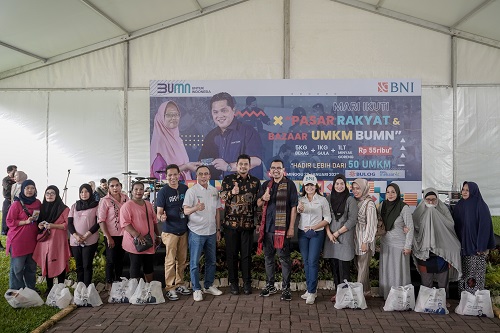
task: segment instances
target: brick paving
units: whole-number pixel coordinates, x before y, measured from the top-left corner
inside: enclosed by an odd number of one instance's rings
[[[384,312],[382,308],[384,304],[383,298],[371,298],[367,300],[368,310],[335,310],[330,300],[331,291],[319,290],[315,305],[307,305],[300,297],[301,292],[292,292],[292,302],[280,302],[280,293],[266,297],[259,297],[256,289],[252,295],[230,296],[228,288],[221,288],[225,293],[220,296],[204,295],[204,302],[194,302],[191,296],[183,296],[177,301],[167,301],[163,304],[142,306],[125,304],[108,304],[95,308],[78,308],[50,329],[47,332],[68,333],[98,333],[135,333],[146,332],[150,333],[171,332],[270,332],[389,332],[500,332],[500,319],[496,319],[462,316],[452,313],[459,301],[452,300],[450,315],[425,314],[413,312]]]

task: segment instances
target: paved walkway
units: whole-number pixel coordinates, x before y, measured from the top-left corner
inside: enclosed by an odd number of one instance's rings
[[[292,302],[280,302],[280,293],[269,297],[259,297],[256,289],[252,295],[244,295],[234,296],[229,294],[228,288],[221,288],[225,293],[220,296],[205,295],[205,300],[201,302],[194,302],[191,296],[181,296],[180,300],[173,302],[167,300],[165,304],[141,306],[125,304],[108,304],[95,308],[78,308],[48,331],[60,333],[79,332],[93,333],[98,332],[111,333],[146,332],[150,333],[163,332],[317,332],[475,332],[500,332],[500,319],[469,317],[460,316],[454,313],[447,315],[424,314],[412,312],[384,312],[382,308],[384,303],[382,298],[371,298],[367,300],[368,310],[335,310],[330,300],[331,291],[318,291],[318,297],[314,305],[306,305],[304,300],[300,299],[301,292],[292,292]],[[451,305],[453,310],[459,302],[452,300]]]

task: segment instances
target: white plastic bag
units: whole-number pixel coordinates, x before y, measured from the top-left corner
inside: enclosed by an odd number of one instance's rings
[[[47,297],[45,304],[62,309],[68,306],[71,302],[73,298],[69,290],[64,283],[57,283],[59,284],[54,284]]]
[[[108,303],[128,303],[135,291],[138,285],[138,279],[131,279],[129,280],[123,277],[122,276],[122,281],[116,282],[113,283],[109,294]]]
[[[349,308],[354,309],[366,309],[367,307],[366,302],[363,291],[363,285],[358,282],[351,283],[344,279],[344,283],[342,283],[337,286],[336,301],[334,307],[337,309]]]
[[[415,308],[416,312],[428,313],[445,314],[450,313],[446,307],[446,292],[444,288],[438,288],[440,289],[433,288],[429,288],[424,286],[420,286],[420,290],[416,301]]]
[[[103,303],[93,283],[91,283],[87,288],[83,282],[78,282],[76,287],[74,293],[73,303],[78,306],[87,307],[94,307],[102,305]]]
[[[474,294],[470,294],[472,293],[466,291],[462,291],[459,305],[456,307],[455,311],[457,314],[464,315],[485,317],[494,318],[491,299],[489,290],[479,290]]]
[[[44,303],[41,297],[36,291],[29,288],[22,288],[18,290],[10,289],[9,288],[6,292],[4,296],[8,303],[14,308],[25,308],[39,306],[43,305]]]
[[[386,301],[384,307],[383,306],[384,311],[412,311],[415,307],[415,297],[414,286],[411,284],[404,286],[392,287],[389,293]]]
[[[161,283],[158,281],[154,281],[147,283],[141,278],[136,289],[134,293],[130,299],[130,303],[135,305],[156,304],[164,303],[165,301],[163,294],[162,289]]]

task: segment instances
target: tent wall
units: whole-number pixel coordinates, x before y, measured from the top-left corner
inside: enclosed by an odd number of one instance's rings
[[[329,1],[304,1],[296,0],[292,2],[291,21],[291,78],[352,78],[397,77],[420,78],[425,85],[451,85],[451,58],[450,53],[451,37],[408,24]]]
[[[285,29],[285,0],[252,0],[142,37],[39,69],[0,80],[0,132],[9,141],[1,146],[0,167],[15,163],[38,183],[40,191],[49,183],[63,187],[69,168],[72,172],[68,184],[68,203],[77,198],[77,189],[82,182],[118,175],[130,170],[144,176],[148,174],[149,142],[149,79],[283,79],[288,59],[290,78],[386,78],[397,77],[420,78],[423,84],[422,98],[423,140],[423,187],[434,186],[441,190],[449,190],[465,179],[476,180],[483,191],[483,195],[495,214],[500,214],[500,193],[493,191],[500,176],[493,166],[499,163],[498,149],[489,142],[500,142],[497,111],[500,97],[500,49],[458,39],[456,45],[456,100],[453,93],[452,38],[447,35],[326,0],[290,1],[290,27]],[[287,33],[290,37],[289,60],[284,49]]]

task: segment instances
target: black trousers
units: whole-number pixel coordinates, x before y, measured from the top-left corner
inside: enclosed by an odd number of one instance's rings
[[[87,246],[82,247],[80,246],[71,246],[71,251],[74,258],[75,258],[76,264],[77,282],[83,282],[87,286],[92,283],[93,269],[93,260],[98,247],[97,243]]]
[[[137,254],[129,253],[130,261],[130,277],[131,279],[135,278],[139,279],[145,277],[142,275],[150,274],[154,272],[154,254]],[[141,265],[142,267],[143,274],[141,274]]]
[[[123,259],[126,253],[122,247],[123,236],[112,236],[115,244],[114,248],[108,248],[107,238],[105,238],[106,254],[106,282],[111,283],[115,281],[120,281],[120,279],[123,275]]]
[[[7,235],[8,229],[6,222],[6,217],[8,213],[9,207],[10,209],[11,201],[8,199],[4,199],[2,206],[2,230],[1,230],[3,235]]]
[[[332,266],[332,272],[334,279],[335,286],[338,286],[339,284],[344,282],[344,280],[350,281],[351,280],[350,275],[350,268],[351,262],[349,261],[344,261],[337,259],[331,258],[330,262]]]
[[[46,278],[47,288],[46,292],[49,293],[52,288],[54,284],[53,279],[55,278],[53,277],[49,277],[47,274]],[[66,272],[64,268],[63,271],[58,275],[57,276],[57,283],[64,283],[66,276]],[[46,267],[48,273],[48,262],[47,260]]]
[[[251,283],[252,254],[253,230],[241,230],[225,228],[224,233],[225,233],[226,255],[226,261],[228,269],[228,279],[231,284],[238,284],[239,280],[238,275],[238,263],[240,266],[242,273],[243,282],[249,286]]]

